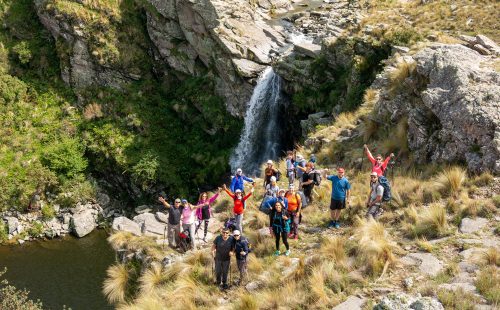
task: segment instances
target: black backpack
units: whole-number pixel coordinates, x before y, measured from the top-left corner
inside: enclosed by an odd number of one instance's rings
[[[281,177],[281,172],[278,170],[277,169],[275,176],[277,181],[279,181]]]
[[[322,178],[321,173],[319,171],[315,170],[311,171],[310,174],[312,174],[313,178],[313,183],[317,186],[319,186],[321,184]]]

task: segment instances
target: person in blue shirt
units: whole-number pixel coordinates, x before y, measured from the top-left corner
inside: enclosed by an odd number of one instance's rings
[[[244,184],[245,180],[247,182],[254,183],[254,180],[243,175],[242,170],[243,169],[238,168],[236,172],[236,174],[232,179],[230,186],[230,190],[233,194],[238,189],[242,191],[244,194]]]
[[[332,192],[330,208],[331,212],[331,221],[328,227],[331,228],[340,228],[339,218],[340,216],[341,210],[345,208],[350,202],[350,192],[351,186],[348,180],[345,176],[345,170],[342,168],[337,168],[337,175],[328,175],[326,179],[332,181]]]

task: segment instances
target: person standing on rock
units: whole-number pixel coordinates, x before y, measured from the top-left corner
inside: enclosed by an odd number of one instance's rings
[[[243,284],[247,277],[247,257],[249,253],[249,244],[248,239],[241,235],[240,231],[234,229],[233,233],[234,241],[234,252],[236,257],[237,265],[240,275],[238,282],[239,286]]]
[[[384,190],[384,187],[379,183],[377,172],[372,172],[370,176],[370,193],[367,200],[366,205],[368,209],[365,217],[370,218],[370,217],[375,218],[381,214],[381,207]]]
[[[288,204],[287,210],[290,216],[291,226],[292,224],[291,231],[289,237],[294,239],[298,239],[298,227],[300,223],[300,220],[302,203],[300,195],[296,192],[293,184],[289,184],[289,190],[285,196],[287,200]]]
[[[175,248],[179,247],[180,237],[179,238],[180,231],[180,222],[182,213],[181,200],[178,198],[175,199],[173,208],[163,197],[159,197],[158,199],[164,206],[168,211],[167,235],[168,243],[170,247]]]
[[[328,227],[331,228],[340,228],[339,218],[340,216],[341,210],[345,208],[350,202],[350,198],[351,186],[348,180],[345,176],[345,172],[344,168],[337,168],[337,175],[328,175],[326,179],[332,182],[332,191],[330,208],[331,212],[331,221]]]
[[[272,160],[268,160],[267,162],[267,166],[264,172],[264,178],[265,176],[264,184],[264,188],[266,188],[268,184],[272,183],[271,182],[271,179],[274,175],[275,179],[278,173],[278,170],[273,167],[273,162]]]
[[[266,185],[266,195],[272,197],[276,198],[280,189],[279,188],[278,184],[277,186],[277,181],[275,176],[272,176],[270,179],[270,183]]]
[[[367,145],[365,143],[364,148],[365,152],[368,158],[372,165],[372,172],[376,172],[378,177],[384,177],[385,171],[390,161],[394,156],[393,152],[387,157],[386,157],[384,161],[381,154],[379,154],[374,158],[371,153]]]
[[[213,242],[212,249],[212,255],[215,260],[215,267],[216,281],[215,285],[219,286],[223,289],[227,289],[228,287],[227,279],[230,266],[230,257],[234,254],[233,250],[234,246],[234,238],[230,234],[229,229],[223,228],[220,235],[215,238]]]
[[[286,165],[287,176],[289,183],[289,184],[293,184],[295,180],[295,168],[294,164],[295,162],[293,158],[293,151],[289,151],[287,152]]]
[[[195,221],[196,209],[200,208],[204,205],[198,205],[196,206],[189,203],[186,199],[182,199],[181,201],[182,205],[182,217],[181,215],[182,223],[182,227],[183,231],[189,231],[189,233],[191,240],[191,246],[192,250],[196,250],[195,229],[195,225],[196,227]]]
[[[285,256],[289,256],[290,252],[287,238],[290,231],[290,221],[288,213],[284,208],[283,202],[277,201],[274,208],[271,210],[270,219],[270,230],[272,234],[275,238],[275,243],[276,247],[275,256],[279,256],[281,254],[280,249],[280,236],[286,248]]]
[[[210,218],[212,214],[211,206],[215,201],[219,195],[222,190],[223,189],[219,187],[216,193],[212,197],[208,198],[208,193],[204,192],[200,194],[197,206],[201,206],[201,208],[196,209],[196,216],[198,219],[198,224],[195,231],[195,235],[196,235],[203,222],[204,224],[204,232],[203,241],[206,242],[206,238],[208,230],[208,226]]]
[[[238,189],[244,192],[244,182],[254,183],[254,180],[243,175],[242,169],[238,168],[236,171],[236,175],[232,178],[230,186],[230,191],[233,193]]]
[[[225,184],[224,183],[223,188],[225,191],[233,200],[234,205],[233,210],[235,217],[235,222],[236,229],[240,231],[241,232],[243,232],[242,227],[243,215],[245,207],[245,201],[251,196],[254,191],[254,187],[252,185],[251,192],[245,196],[243,196],[243,192],[241,190],[237,189],[234,194],[230,192],[227,188]]]

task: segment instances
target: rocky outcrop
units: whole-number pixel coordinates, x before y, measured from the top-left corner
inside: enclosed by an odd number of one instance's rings
[[[459,44],[434,44],[411,56],[400,57],[392,67],[388,66],[373,84],[373,88],[382,89],[376,108],[379,117],[389,119],[395,123],[404,118],[408,125],[408,145],[418,162],[466,162],[469,170],[474,172],[489,171],[500,174],[500,111],[499,107],[500,97],[500,74],[493,69],[492,58],[481,55],[476,51]]]
[[[391,293],[383,298],[378,304],[373,307],[374,310],[405,309],[415,309],[438,310],[444,310],[443,306],[437,299],[429,297],[413,296],[408,295],[403,293]]]
[[[273,56],[284,44],[284,38],[282,34],[266,24],[262,17],[248,1],[242,0],[217,1],[213,0],[192,1],[186,0],[172,1],[145,0],[146,32],[143,39],[136,42],[133,34],[122,33],[118,25],[126,24],[125,15],[120,8],[107,11],[104,4],[94,8],[91,4],[75,0],[69,1],[74,10],[69,10],[67,6],[53,0],[35,0],[39,18],[59,44],[63,79],[72,86],[78,89],[93,85],[102,85],[118,88],[124,83],[140,78],[145,73],[137,63],[144,62],[142,58],[132,59],[128,65],[124,63],[123,53],[140,54],[154,61],[158,70],[164,70],[167,76],[198,76],[212,70],[217,93],[225,99],[229,111],[235,115],[242,115],[252,92],[254,79],[271,61]],[[134,50],[127,50],[127,44]],[[94,32],[103,32],[101,36]],[[89,20],[89,15],[95,18]],[[108,36],[106,32],[114,33]]]
[[[141,227],[135,222],[123,216],[114,219],[112,225],[112,229],[118,231],[122,231],[129,232],[137,236],[141,236]]]

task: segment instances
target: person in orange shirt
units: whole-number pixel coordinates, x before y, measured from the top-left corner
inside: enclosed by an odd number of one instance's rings
[[[242,227],[243,216],[245,205],[245,201],[251,196],[254,191],[254,187],[252,186],[251,192],[245,196],[243,198],[243,193],[240,189],[236,189],[235,193],[234,194],[230,192],[227,188],[225,184],[224,183],[223,188],[228,195],[233,199],[234,203],[233,211],[235,215],[236,226],[236,230],[243,232]]]
[[[293,184],[289,184],[289,190],[285,196],[288,201],[288,212],[291,218],[292,228],[289,237],[294,239],[298,239],[298,228],[300,221],[302,203],[300,195],[296,192]]]

